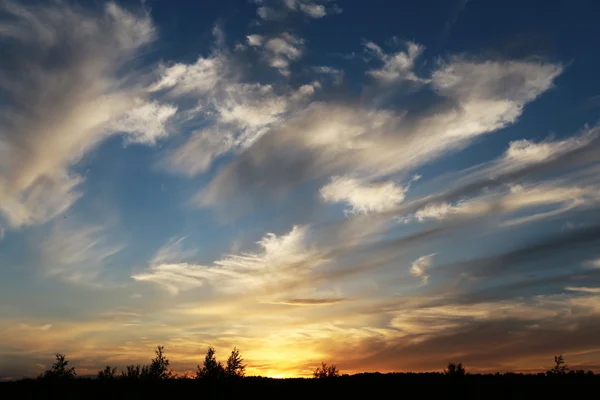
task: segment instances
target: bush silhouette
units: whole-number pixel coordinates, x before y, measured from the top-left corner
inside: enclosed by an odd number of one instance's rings
[[[466,375],[466,370],[462,364],[463,363],[454,363],[450,362],[444,372],[445,375],[451,377],[461,377]]]
[[[243,363],[244,360],[241,358],[238,348],[234,347],[227,361],[225,369],[225,375],[228,377],[243,377],[245,374],[245,370],[246,366]]]
[[[100,379],[114,379],[116,376],[117,371],[117,367],[113,367],[107,366],[102,370],[98,371],[97,378]]]
[[[69,368],[67,367],[69,362],[63,354],[59,353],[55,354],[56,360],[50,369],[45,371],[40,377],[46,379],[73,379],[77,376],[74,367]]]
[[[131,364],[133,365],[128,365],[126,366],[126,370],[121,372],[121,378],[124,379],[140,379],[142,375],[142,370],[147,369],[146,365],[142,368],[143,367],[139,364],[135,365]]]
[[[326,362],[322,362],[321,365],[314,370],[313,375],[314,378],[330,378],[339,376],[339,372],[336,366],[336,365],[327,366]]]
[[[209,347],[202,367],[197,366],[197,375],[196,373],[198,379],[215,379],[223,377],[225,374],[225,370],[222,364],[216,360],[214,347],[210,346]]]

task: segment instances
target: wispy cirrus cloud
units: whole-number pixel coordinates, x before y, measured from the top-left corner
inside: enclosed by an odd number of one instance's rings
[[[107,226],[58,221],[54,223],[50,233],[40,245],[40,253],[44,261],[43,273],[49,276],[54,276],[71,283],[100,286],[110,281],[107,275],[107,269],[110,264],[111,257],[123,250],[125,246],[112,240]]]
[[[523,110],[524,105],[552,87],[553,80],[562,70],[559,65],[515,61],[509,62],[482,62],[453,58],[433,72],[430,85],[440,97],[457,105],[446,108],[434,107],[431,111],[412,116],[386,110],[327,103],[314,103],[265,135],[250,149],[219,172],[208,187],[200,194],[199,203],[203,205],[217,204],[222,200],[233,196],[245,182],[261,182],[263,195],[276,188],[326,176],[349,174],[372,179],[395,173],[405,173],[442,155],[461,148],[478,136],[500,129],[514,123]],[[291,147],[295,151],[283,160],[277,155],[289,153]]]
[[[175,107],[149,101],[137,87],[122,84],[121,67],[132,64],[139,50],[148,45],[155,38],[155,29],[148,15],[143,10],[136,14],[125,10],[114,3],[108,3],[99,12],[61,3],[29,6],[6,1],[0,7],[6,16],[0,36],[0,45],[6,61],[0,68],[0,84],[7,98],[0,121],[0,211],[11,226],[17,227],[45,222],[69,208],[80,196],[77,187],[83,178],[70,171],[70,167],[109,136],[118,133],[125,133],[127,141],[151,144],[167,134],[165,125],[175,112]]]
[[[207,285],[214,287],[218,291],[223,291],[229,293],[252,293],[267,294],[273,291],[277,291],[279,286],[285,286],[289,281],[302,279],[308,271],[326,261],[316,249],[312,249],[306,244],[307,227],[296,226],[287,234],[280,236],[270,233],[256,243],[260,246],[261,251],[255,253],[251,252],[228,255],[208,266],[185,262],[168,261],[173,257],[164,258],[165,248],[158,252],[158,256],[151,264],[147,272],[142,272],[132,275],[134,280],[153,282],[163,287],[173,294]]]

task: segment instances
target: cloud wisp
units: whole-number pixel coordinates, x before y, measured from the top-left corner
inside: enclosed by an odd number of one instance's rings
[[[135,85],[129,86],[121,84],[126,78],[120,74],[122,68],[133,63],[137,52],[155,39],[155,29],[147,13],[134,14],[121,8],[114,3],[108,3],[99,13],[59,3],[26,6],[8,1],[0,5],[1,10],[8,16],[0,34],[0,44],[5,60],[0,68],[0,86],[8,98],[0,119],[0,211],[11,226],[17,227],[45,222],[69,208],[81,195],[77,188],[84,178],[69,170],[83,156],[112,134],[125,133],[127,141],[152,144],[167,134],[165,124],[176,111],[173,106],[150,101]]]

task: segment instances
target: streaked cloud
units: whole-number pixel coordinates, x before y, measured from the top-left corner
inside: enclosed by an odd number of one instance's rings
[[[131,276],[138,281],[149,281],[160,285],[173,294],[205,285],[212,285],[216,290],[239,294],[243,292],[248,294],[258,291],[265,294],[283,286],[291,280],[302,279],[305,273],[311,269],[326,261],[317,251],[305,246],[307,228],[295,226],[288,234],[280,236],[270,233],[257,243],[263,251],[255,253],[248,252],[237,255],[228,255],[209,266],[187,263],[165,262],[163,256],[164,250],[160,250],[158,259],[151,263],[148,272],[142,272]]]
[[[113,241],[108,233],[108,227],[100,225],[89,225],[59,221],[53,225],[51,232],[41,244],[40,252],[45,264],[43,273],[50,276],[55,276],[70,283],[100,286],[110,281],[106,272],[111,257],[125,248],[124,244]]]
[[[362,181],[358,179],[346,176],[334,176],[327,185],[321,188],[320,193],[324,200],[331,203],[342,202],[348,203],[351,207],[348,211],[350,214],[376,212],[386,211],[392,209],[398,204],[404,200],[406,188],[400,187],[393,182],[384,182],[370,183]]]
[[[11,62],[2,63],[0,85],[7,97],[0,123],[0,210],[10,225],[15,227],[42,223],[67,210],[81,195],[76,188],[84,179],[68,169],[88,152],[112,134],[125,132],[131,142],[151,143],[166,135],[164,125],[175,111],[173,107],[149,102],[135,85],[125,85],[120,69],[134,59],[138,51],[155,39],[155,29],[148,15],[142,12],[134,15],[111,2],[97,12],[60,3],[27,6],[7,1],[0,6],[7,16],[0,37],[4,57]],[[19,46],[11,46],[11,40]],[[60,69],[56,64],[60,59]]]
[[[436,107],[418,117],[385,110],[326,103],[314,103],[282,125],[268,132],[247,152],[220,171],[207,188],[200,194],[199,203],[203,205],[216,204],[242,189],[243,182],[261,182],[262,195],[281,187],[326,176],[353,174],[374,179],[394,173],[405,173],[438,157],[461,148],[476,137],[505,127],[513,123],[522,112],[524,105],[552,86],[552,81],[562,70],[558,65],[523,62],[473,62],[454,57],[450,62],[442,64],[432,75],[431,86],[441,97],[455,103],[456,107],[442,108]],[[296,151],[282,161],[277,155],[286,153],[290,147]],[[280,175],[285,171],[291,171],[284,176]],[[512,81],[516,88],[509,88]],[[246,191],[247,196],[253,193]]]

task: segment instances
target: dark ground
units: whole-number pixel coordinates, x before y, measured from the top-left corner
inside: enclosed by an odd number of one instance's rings
[[[468,375],[464,377],[451,378],[438,374],[360,374],[326,379],[277,379],[259,378],[225,379],[210,382],[184,379],[154,382],[150,381],[130,381],[122,380],[102,381],[94,379],[78,379],[62,382],[55,382],[40,380],[28,380],[0,383],[0,399],[92,398],[115,399],[159,398],[168,399],[192,398],[213,399],[271,399],[326,399],[399,399],[404,398],[434,399],[447,398],[496,399],[600,399],[600,375],[552,377],[533,375]]]

